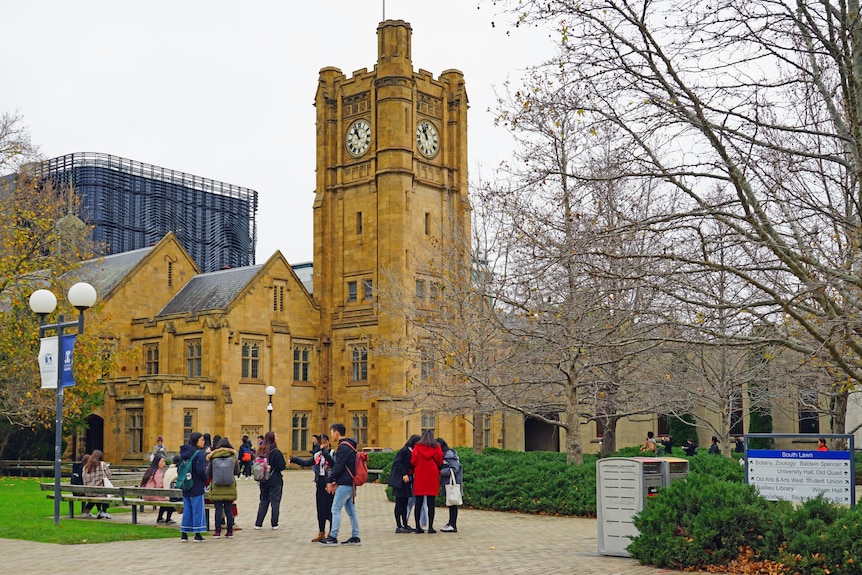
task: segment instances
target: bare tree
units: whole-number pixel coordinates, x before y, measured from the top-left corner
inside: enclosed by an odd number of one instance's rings
[[[580,429],[583,419],[601,421],[606,432],[602,451],[614,451],[616,422],[629,414],[655,412],[659,395],[649,392],[662,374],[654,357],[661,342],[649,334],[656,328],[649,311],[657,292],[640,282],[637,257],[623,257],[647,236],[617,233],[621,214],[649,201],[650,186],[630,191],[618,181],[583,183],[569,177],[570,171],[615,171],[612,141],[584,123],[577,112],[564,106],[578,95],[564,76],[538,71],[528,79],[529,86],[501,99],[500,118],[520,141],[519,169],[509,169],[504,186],[487,186],[474,201],[483,222],[474,225],[474,253],[482,254],[471,263],[436,249],[437,258],[415,264],[436,281],[433,299],[411,294],[398,298],[388,294],[389,312],[406,315],[410,328],[404,337],[375,343],[378,349],[413,357],[419,376],[411,389],[413,401],[457,412],[485,413],[502,408],[565,430],[567,460],[580,463],[582,455]],[[591,148],[594,141],[608,143],[608,148]]]
[[[584,95],[575,109],[594,125],[610,124],[631,145],[619,160],[625,171],[608,176],[661,182],[666,201],[651,205],[648,217],[630,221],[628,227],[674,239],[660,243],[662,251],[649,254],[663,274],[669,265],[676,274],[705,275],[720,269],[739,278],[745,289],[718,299],[706,290],[671,290],[667,293],[705,310],[742,309],[772,330],[733,336],[754,343],[779,343],[844,376],[832,395],[840,407],[842,394],[862,381],[862,335],[858,320],[862,307],[862,237],[860,173],[862,154],[862,30],[858,27],[859,2],[801,2],[731,0],[717,5],[703,2],[588,0],[578,2],[525,0],[512,8],[520,24],[548,25],[557,30],[566,57],[565,70]],[[728,244],[737,246],[737,256],[723,262],[688,248],[701,242],[700,223],[706,219],[720,226]],[[571,177],[595,182],[596,174],[571,173]],[[843,415],[837,412],[833,431],[843,432]],[[654,286],[666,282],[664,275],[652,274]]]

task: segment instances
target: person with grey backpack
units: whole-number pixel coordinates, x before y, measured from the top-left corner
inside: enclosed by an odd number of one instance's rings
[[[237,454],[227,437],[220,439],[214,450],[207,455],[208,465],[208,475],[210,479],[210,489],[208,499],[212,501],[215,507],[215,530],[213,538],[221,538],[222,521],[226,518],[227,531],[224,538],[232,538],[234,530],[233,502],[237,499],[237,492],[236,477],[239,472]]]
[[[446,533],[458,533],[457,524],[458,510],[463,492],[463,468],[457,452],[453,449],[441,438],[436,439],[444,455],[443,464],[440,470],[440,480],[442,491],[446,497],[446,502],[449,513],[449,519],[447,523],[440,531]]]

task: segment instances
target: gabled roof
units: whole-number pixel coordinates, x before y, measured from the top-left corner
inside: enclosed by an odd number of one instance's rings
[[[256,265],[201,274],[195,276],[157,313],[156,317],[178,314],[195,313],[208,310],[219,310],[226,309],[235,298],[250,282],[261,269],[263,265]]]
[[[297,264],[291,266],[296,275],[309,294],[313,294],[313,262],[305,262]]]
[[[106,297],[154,248],[149,247],[107,256],[83,262],[82,267],[71,274],[79,281],[90,283],[95,289],[100,298]]]

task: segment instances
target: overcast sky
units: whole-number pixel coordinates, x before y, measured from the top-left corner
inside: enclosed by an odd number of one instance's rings
[[[349,76],[361,68],[373,69],[377,56],[376,29],[383,16],[383,0],[232,1],[204,0],[131,2],[116,0],[0,0],[0,112],[19,112],[44,156],[52,157],[74,152],[104,152],[257,190],[259,194],[257,261],[262,263],[278,248],[292,264],[312,260],[315,151],[315,111],[313,103],[320,68],[336,66]],[[386,0],[385,17],[411,23],[413,65],[437,76],[450,67],[464,72],[469,100],[469,167],[471,180],[492,178],[496,164],[511,155],[511,143],[504,130],[493,127],[494,92],[508,79],[518,81],[524,68],[540,62],[553,52],[547,31],[510,29],[491,3],[474,0]]]

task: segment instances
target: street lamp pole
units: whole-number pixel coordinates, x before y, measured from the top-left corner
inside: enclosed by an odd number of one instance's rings
[[[268,403],[267,408],[269,419],[268,431],[272,431],[272,414],[273,410],[272,397],[276,392],[276,388],[271,385],[266,387],[265,392],[268,396]]]
[[[95,289],[89,284],[81,282],[72,286],[68,293],[68,300],[79,312],[77,321],[65,322],[62,313],[58,317],[58,321],[54,324],[45,324],[45,317],[56,309],[57,300],[53,293],[44,289],[37,290],[30,296],[29,303],[31,310],[39,316],[39,336],[41,341],[47,331],[54,330],[57,336],[57,366],[54,471],[54,526],[59,526],[61,491],[60,493],[61,471],[62,441],[63,374],[66,355],[67,350],[71,362],[72,349],[65,350],[66,330],[70,328],[76,328],[78,334],[82,334],[84,329],[84,311],[95,303],[97,296]]]

